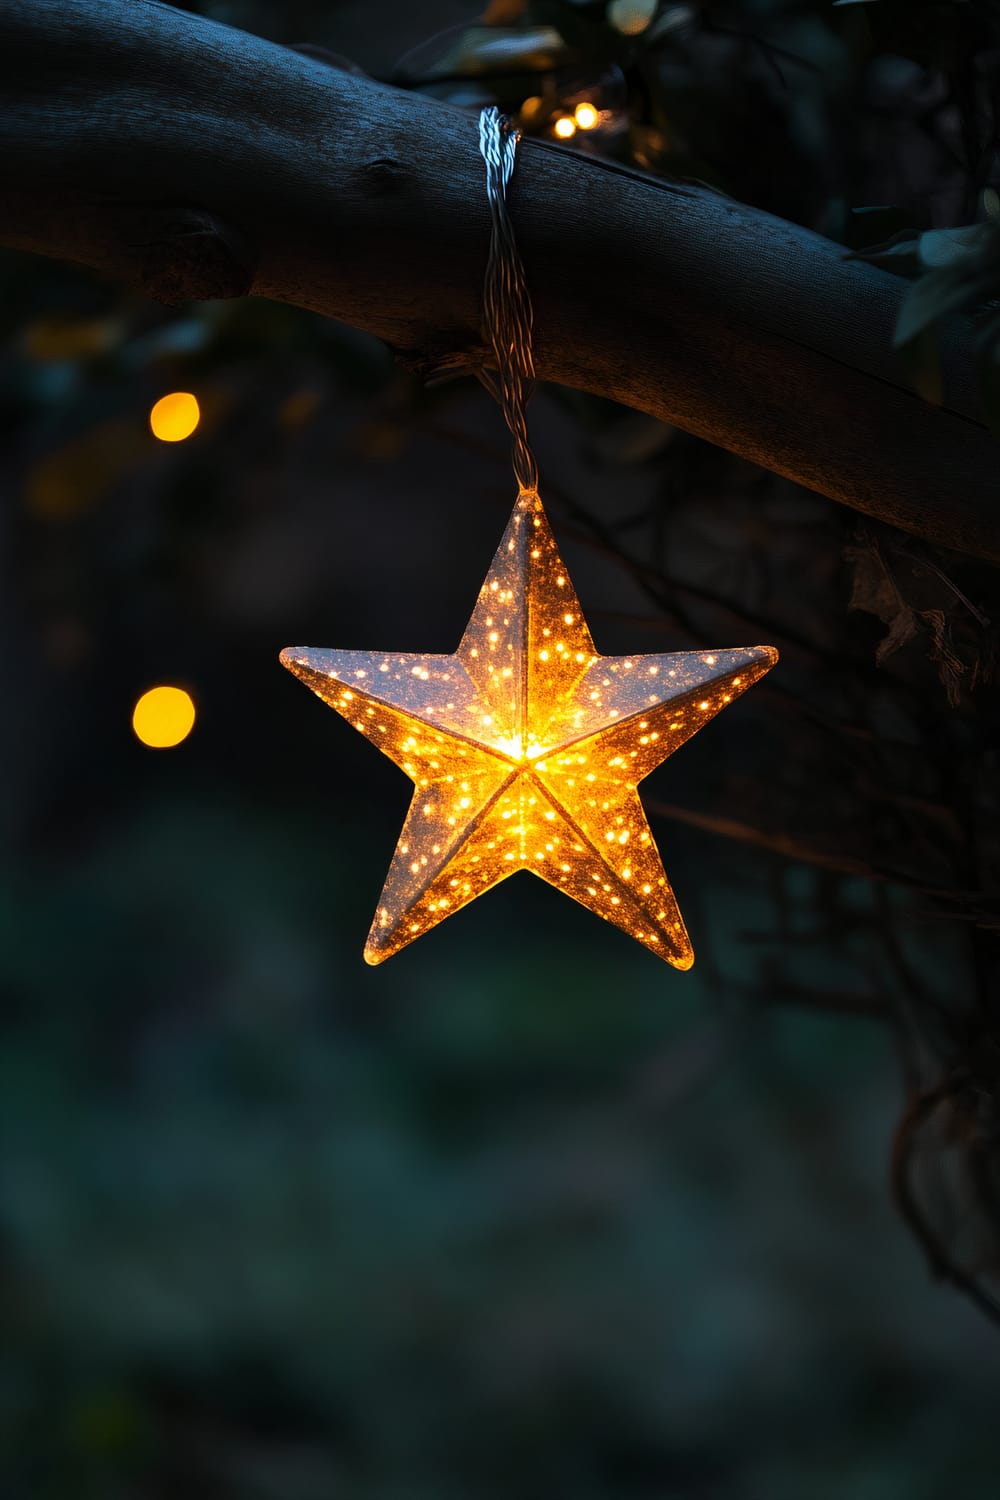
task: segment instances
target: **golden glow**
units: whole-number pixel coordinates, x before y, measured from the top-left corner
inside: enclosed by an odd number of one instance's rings
[[[599,112],[592,103],[582,102],[575,108],[574,117],[576,126],[582,130],[588,130],[593,128],[597,125],[599,118]]]
[[[556,136],[562,139],[568,139],[574,135],[577,127],[574,118],[570,116],[561,116],[555,120],[553,127]]]
[[[737,694],[760,678],[778,659],[773,647],[626,657],[598,656],[537,494],[520,495],[456,654],[450,656],[286,648],[282,663],[401,767],[416,788],[366,944],[365,960],[377,964],[517,870],[532,871],[641,942],[679,969],[690,968],[694,954],[639,799],[637,785]]]
[[[196,398],[191,392],[173,392],[159,399],[150,410],[150,425],[154,436],[163,442],[176,442],[184,440],[196,430],[200,419],[200,409]]]
[[[142,743],[152,748],[170,748],[182,742],[189,734],[195,723],[196,712],[192,697],[183,689],[165,685],[151,688],[139,698],[133,710],[132,723],[135,734]]]

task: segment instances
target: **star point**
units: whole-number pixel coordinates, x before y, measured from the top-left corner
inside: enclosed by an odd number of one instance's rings
[[[286,648],[279,660],[395,762],[414,783],[415,790],[364,950],[365,962],[377,965],[518,869],[531,871],[630,934],[679,970],[694,963],[691,943],[639,799],[638,782],[774,665],[778,654],[772,647],[609,657],[599,656],[537,494],[520,495],[457,650],[452,656]]]

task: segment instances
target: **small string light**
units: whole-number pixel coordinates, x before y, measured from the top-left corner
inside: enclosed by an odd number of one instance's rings
[[[135,704],[132,717],[132,727],[139,741],[150,748],[171,748],[186,740],[194,725],[196,716],[195,706],[191,696],[184,690],[170,685],[159,685],[142,694]]]
[[[554,132],[559,139],[570,139],[575,133],[577,128],[577,124],[574,118],[568,115],[564,115],[556,119],[553,126]]]
[[[191,392],[172,392],[159,399],[152,407],[149,416],[150,426],[154,437],[165,442],[179,442],[190,436],[198,427],[200,419],[200,408],[196,398]]]
[[[580,102],[573,113],[576,126],[582,130],[590,130],[597,125],[599,118],[599,112],[591,102]]]

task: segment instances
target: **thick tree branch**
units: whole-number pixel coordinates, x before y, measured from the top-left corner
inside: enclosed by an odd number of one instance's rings
[[[478,316],[488,228],[475,121],[464,112],[385,88],[306,56],[149,0],[5,0],[0,9],[0,240],[8,245],[80,262],[169,301],[253,293],[310,308],[373,332],[425,371],[484,358]],[[704,190],[673,187],[543,143],[527,141],[512,192],[512,208],[536,306],[540,377],[606,395],[677,425],[864,512],[944,545],[1000,560],[997,491],[999,446],[981,424],[964,325],[949,329],[946,353],[947,405],[932,410],[910,391],[890,342],[902,285],[820,237]]]

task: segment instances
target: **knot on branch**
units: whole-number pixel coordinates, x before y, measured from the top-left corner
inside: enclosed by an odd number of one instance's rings
[[[256,248],[239,228],[199,208],[139,204],[120,211],[120,234],[137,261],[136,282],[144,294],[171,307],[187,301],[243,297],[250,292],[256,268]]]
[[[362,191],[378,196],[385,196],[398,191],[406,186],[411,179],[411,173],[403,163],[394,157],[386,155],[381,155],[367,160],[353,170],[352,179]]]

